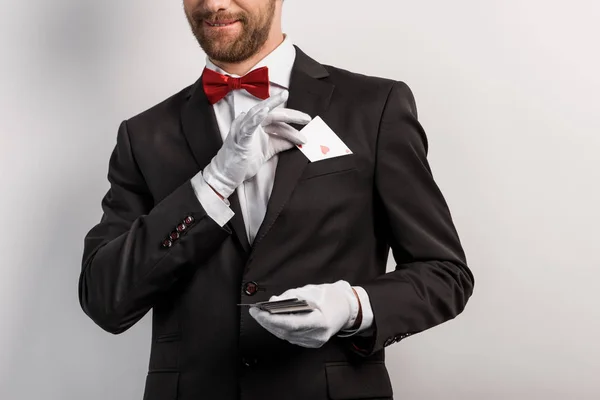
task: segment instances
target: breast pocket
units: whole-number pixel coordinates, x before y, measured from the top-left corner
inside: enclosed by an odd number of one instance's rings
[[[350,155],[340,156],[309,163],[305,168],[299,180],[304,180],[311,179],[316,177],[350,171],[357,169],[356,162],[356,156],[352,154]]]

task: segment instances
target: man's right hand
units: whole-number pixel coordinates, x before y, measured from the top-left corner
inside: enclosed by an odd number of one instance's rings
[[[252,108],[246,113],[241,113],[233,122],[230,130],[221,148],[203,172],[204,179],[218,194],[227,199],[242,182],[255,176],[264,163],[278,153],[289,149],[298,144],[306,144],[306,136],[288,124],[292,123],[306,125],[312,118],[307,114],[293,109],[281,108],[276,108],[287,100],[289,92],[282,92],[263,101]]]

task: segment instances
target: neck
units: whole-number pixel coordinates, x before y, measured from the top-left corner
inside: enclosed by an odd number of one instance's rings
[[[279,46],[285,39],[283,33],[278,33],[280,34],[270,36],[258,52],[249,58],[241,62],[235,63],[226,63],[217,61],[210,59],[213,63],[228,73],[242,76],[249,72],[254,66]]]

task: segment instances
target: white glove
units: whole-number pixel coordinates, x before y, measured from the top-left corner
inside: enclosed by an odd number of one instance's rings
[[[290,289],[278,296],[273,296],[268,300],[273,301],[294,298],[305,300],[316,309],[308,313],[288,314],[271,314],[256,307],[250,307],[249,313],[259,324],[278,338],[303,347],[318,348],[324,345],[330,338],[341,330],[350,328],[355,321],[358,314],[358,301],[350,284],[346,281],[342,280],[330,284],[308,285],[300,288]]]
[[[284,108],[276,108],[287,100],[288,92],[284,92],[262,101],[245,113],[241,113],[233,122],[230,130],[222,146],[210,163],[203,171],[204,180],[218,193],[225,198],[229,197],[242,182],[256,175],[262,165],[277,153],[290,149],[297,144],[306,144],[306,136],[287,123],[306,124],[312,119],[308,114],[295,110]]]

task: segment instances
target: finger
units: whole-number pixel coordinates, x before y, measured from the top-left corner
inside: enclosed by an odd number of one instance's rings
[[[277,122],[269,125],[263,126],[263,130],[267,133],[278,137],[283,138],[291,142],[296,145],[301,145],[306,143],[307,141],[306,135],[302,132],[285,123],[281,122]]]
[[[303,317],[298,321],[296,328],[292,333],[300,334],[301,335],[321,328],[326,324],[323,315],[321,311],[316,309],[308,313],[299,314]]]
[[[234,120],[232,123],[231,128],[231,130],[238,130],[242,122],[245,118],[246,114],[246,112],[241,112]]]
[[[267,109],[267,112],[273,109],[282,104],[287,100],[288,96],[288,92],[284,91],[276,95],[271,96],[251,108],[248,112],[248,116],[251,117],[265,109]]]
[[[257,129],[262,123],[268,114],[269,110],[265,108],[260,110],[256,113],[254,115],[250,115],[250,113],[248,113],[242,122],[241,131],[242,136],[251,136]]]
[[[272,314],[267,311],[260,309],[256,307],[250,307],[249,312],[259,323],[267,325],[275,325],[281,328],[287,324],[285,320],[286,315],[282,314]]]
[[[261,314],[257,316],[261,321],[272,328],[284,330],[286,332],[304,332],[317,326],[318,326],[319,317],[310,314],[314,314],[314,312],[308,313],[292,313],[272,314],[264,311],[265,314]]]
[[[250,315],[262,326],[270,331],[279,330],[277,331],[285,332],[290,330],[290,321],[284,317],[287,317],[281,314],[277,315],[259,309],[255,307],[251,307],[249,311]]]
[[[284,330],[279,329],[272,327],[268,327],[270,328],[264,328],[279,339],[289,341],[288,339],[287,332]]]
[[[273,143],[273,148],[283,151],[290,149],[294,146],[301,146],[307,143],[305,138],[302,133],[296,131],[296,137],[294,134],[286,135],[285,137],[277,132],[273,133],[269,133],[269,141]]]
[[[268,116],[269,112],[287,100],[288,96],[288,92],[282,92],[277,95],[272,96],[256,105],[248,111],[243,123],[243,128],[246,128],[244,133],[247,135],[254,133],[256,129]]]
[[[272,295],[269,299],[270,302],[275,301],[285,300],[295,298],[297,298],[297,289],[295,288],[291,288],[293,289],[288,289],[282,293],[278,295]]]
[[[258,321],[262,321],[263,320],[265,311],[261,310],[257,307],[252,306],[252,307],[249,308],[249,313],[252,317]]]
[[[303,112],[297,110],[285,108],[279,108],[275,109],[272,109],[268,116],[264,122],[264,124],[269,124],[275,122],[282,122],[298,124],[306,125],[308,123],[312,120],[311,116]]]

